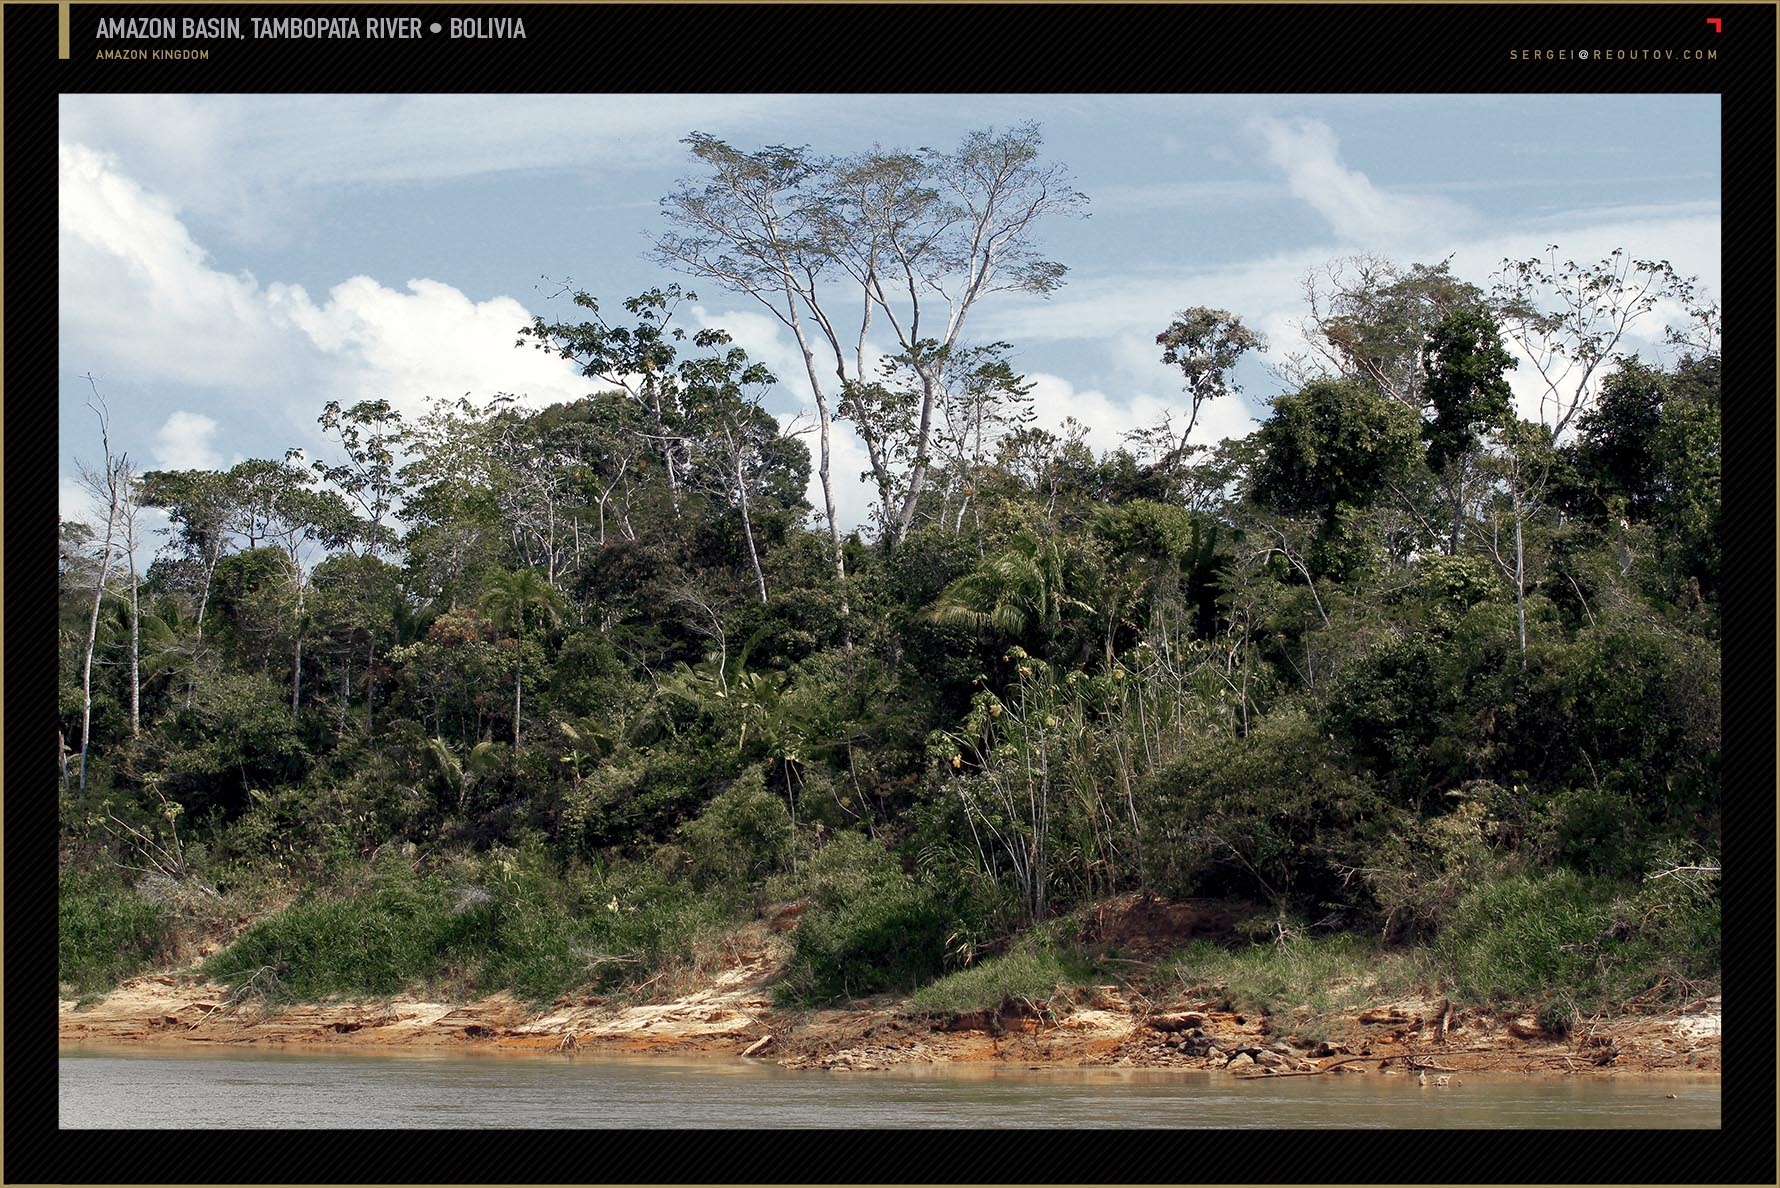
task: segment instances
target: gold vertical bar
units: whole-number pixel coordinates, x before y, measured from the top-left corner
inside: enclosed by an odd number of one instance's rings
[[[71,31],[70,0],[60,0],[58,7],[58,40],[59,58],[65,60],[71,57]]]

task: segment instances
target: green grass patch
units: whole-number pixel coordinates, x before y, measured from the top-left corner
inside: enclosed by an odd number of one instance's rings
[[[1021,936],[1005,954],[989,958],[966,969],[945,976],[919,989],[909,1002],[914,1011],[930,1014],[963,1014],[979,1010],[1000,1008],[1007,1001],[1024,1001],[1039,1004],[1063,994],[1069,995],[1094,981],[1095,971],[1087,957],[1071,946],[1061,943],[1051,929],[1039,929]]]
[[[1435,947],[1440,965],[1457,996],[1480,1004],[1527,1003],[1550,1009],[1554,1023],[1565,1010],[1580,1014],[1616,1011],[1631,1002],[1677,1002],[1717,990],[1721,935],[1717,883],[1654,878],[1636,886],[1589,878],[1571,871],[1507,878],[1477,889],[1461,899]]]
[[[115,987],[119,982],[163,960],[172,941],[170,921],[165,910],[120,880],[99,873],[68,871],[58,879],[58,981],[82,997]]]
[[[1326,937],[1291,937],[1232,950],[1208,941],[1197,941],[1159,965],[1157,979],[1173,978],[1180,991],[1190,996],[1221,997],[1233,1011],[1254,1013],[1285,1014],[1302,1007],[1314,1015],[1356,1009],[1374,998],[1421,993],[1433,986],[1436,977],[1430,954],[1425,949],[1388,947],[1375,940],[1349,934]]]
[[[205,965],[205,972],[237,987],[251,982],[275,1001],[317,1001],[343,997],[382,997],[422,987],[464,997],[508,990],[529,1001],[545,1001],[581,986],[612,987],[645,980],[667,964],[691,959],[697,939],[724,923],[720,909],[643,867],[624,867],[559,876],[545,859],[509,852],[462,860],[454,868],[417,875],[403,860],[385,861],[355,893],[312,898],[263,919]]]

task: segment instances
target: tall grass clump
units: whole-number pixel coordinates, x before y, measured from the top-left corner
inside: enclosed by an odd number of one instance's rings
[[[69,870],[58,879],[58,981],[78,995],[110,989],[124,979],[164,959],[172,943],[171,924],[165,910],[119,878],[100,873]]]
[[[1649,878],[1634,888],[1565,870],[1541,875],[1523,875],[1482,886],[1461,899],[1435,947],[1443,970],[1457,995],[1481,1004],[1544,1004],[1559,1000],[1583,1014],[1622,1009],[1629,1004],[1679,1001],[1717,986],[1720,943],[1720,910],[1716,881]]]
[[[388,996],[436,970],[446,952],[475,945],[481,921],[454,903],[450,887],[441,880],[417,876],[404,862],[393,860],[379,864],[370,885],[351,895],[319,896],[298,903],[257,921],[235,943],[205,963],[204,973],[232,985],[255,981],[276,991],[271,997],[289,1000],[321,1000],[344,996]]]
[[[909,1003],[915,1011],[930,1014],[963,1014],[979,1010],[995,1010],[1010,1002],[1041,1006],[1060,995],[1069,995],[1092,982],[1095,972],[1091,962],[1079,950],[1063,941],[1054,927],[1036,929],[1018,938],[1006,953],[988,958],[968,968],[944,976],[915,992]]]
[[[1316,1014],[1353,1009],[1378,996],[1421,992],[1433,983],[1434,974],[1425,950],[1390,948],[1373,939],[1349,935],[1321,937],[1294,936],[1233,950],[1204,939],[1195,942],[1163,963],[1157,974],[1174,977],[1186,994],[1220,998],[1237,1012],[1281,1014],[1303,1007]]]
[[[401,859],[381,861],[356,891],[311,898],[257,922],[240,940],[208,962],[204,972],[234,985],[252,981],[282,1001],[385,996],[425,986],[451,995],[474,995],[506,990],[530,1001],[545,1001],[582,985],[604,988],[644,980],[665,964],[690,959],[696,940],[722,922],[721,910],[645,867],[629,865],[562,876],[539,850],[503,850],[446,862],[438,869],[418,873]]]

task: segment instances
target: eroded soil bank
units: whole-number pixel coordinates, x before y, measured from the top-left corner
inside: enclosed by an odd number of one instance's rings
[[[1377,1001],[1340,1016],[1246,1015],[1222,1009],[1222,1002],[1180,997],[1154,999],[1128,987],[1097,986],[1069,1001],[1005,1002],[998,1009],[936,1017],[918,1015],[891,999],[866,1000],[835,1009],[800,1011],[774,1007],[771,986],[782,970],[783,939],[763,929],[750,935],[694,990],[659,1000],[569,996],[541,1006],[499,994],[470,1002],[439,1002],[410,998],[273,1007],[191,973],[169,972],[134,978],[99,1000],[59,1003],[59,1038],[64,1045],[302,1045],[397,1048],[475,1047],[516,1053],[667,1054],[770,1060],[794,1069],[871,1070],[909,1062],[1001,1062],[1031,1066],[1154,1067],[1219,1070],[1242,1076],[1409,1074],[1446,1086],[1467,1074],[1529,1073],[1604,1076],[1670,1073],[1717,1075],[1721,1066],[1720,998],[1701,999],[1677,1009],[1594,1020],[1562,1037],[1542,1032],[1532,1017],[1453,1008],[1444,998]]]

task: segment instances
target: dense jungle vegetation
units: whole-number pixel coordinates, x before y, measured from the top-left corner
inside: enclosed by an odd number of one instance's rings
[[[1253,941],[1422,952],[1455,997],[1556,1000],[1591,1011],[1695,994],[1718,978],[1720,369],[1716,310],[1663,260],[1567,261],[1559,249],[1470,281],[1437,264],[1347,258],[1306,278],[1307,353],[1274,364],[1265,423],[1251,436],[1202,447],[1187,434],[1265,344],[1234,312],[1195,306],[1144,332],[1183,381],[1178,415],[1097,453],[1078,425],[1037,427],[1016,344],[971,341],[964,332],[973,306],[1064,282],[1036,235],[1083,203],[1029,128],[971,136],[954,151],[830,158],[690,138],[695,174],[664,201],[660,288],[613,303],[572,287],[516,340],[577,364],[591,394],[553,407],[454,396],[408,416],[384,400],[317,403],[328,456],[249,460],[219,472],[141,471],[107,429],[99,388],[87,474],[99,517],[60,526],[60,979],[88,992],[257,916],[207,968],[293,996],[510,989],[529,997],[645,983],[733,925],[798,900],[789,1000],[909,991],[988,960],[1022,961],[1078,907],[1127,891],[1242,903]],[[719,331],[690,329],[679,277],[758,300],[804,345],[816,416],[788,428],[762,407],[777,379]],[[833,518],[833,420],[848,421],[869,450],[872,520],[848,533]],[[1538,421],[1517,416],[1507,379],[1532,373],[1546,399]],[[1669,337],[1658,358],[1630,355],[1627,331]],[[166,514],[165,536],[144,533],[146,509]]]

